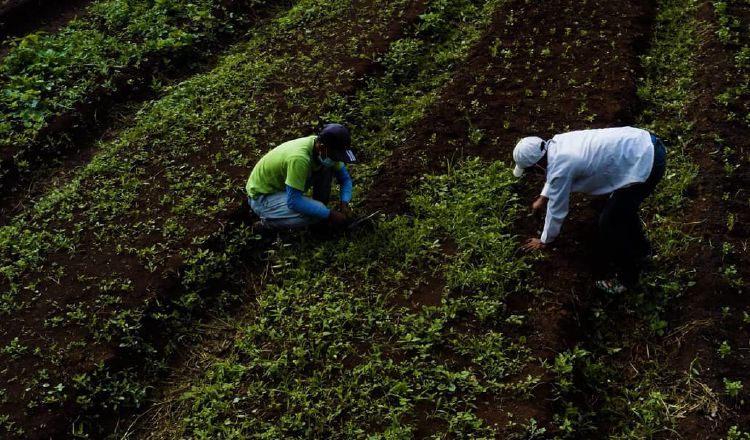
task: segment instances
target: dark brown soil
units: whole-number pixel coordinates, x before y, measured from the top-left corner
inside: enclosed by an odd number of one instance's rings
[[[0,9],[0,45],[13,37],[19,37],[34,32],[42,32],[53,33],[73,19],[83,15],[87,6],[93,0],[9,0]],[[3,44],[0,48],[0,61],[7,52],[7,45]]]

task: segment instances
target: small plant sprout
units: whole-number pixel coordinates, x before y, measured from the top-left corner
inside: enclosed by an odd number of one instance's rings
[[[0,348],[0,353],[8,355],[13,359],[15,359],[26,353],[28,351],[28,347],[19,342],[19,338],[15,337],[10,343],[1,349]]]
[[[725,378],[723,379],[724,387],[725,391],[728,397],[734,399],[738,398],[739,395],[743,388],[742,382],[738,380],[734,381]]]
[[[750,440],[750,432],[745,432],[741,430],[738,426],[731,426],[727,433],[727,440]]]
[[[732,349],[729,343],[725,339],[720,345],[717,351],[718,354],[721,359],[724,359],[732,353]]]
[[[731,286],[737,289],[743,287],[744,283],[742,276],[737,269],[735,265],[732,264],[724,267],[721,269],[721,273],[725,281]]]
[[[721,309],[722,317],[724,319],[728,318],[731,314],[731,307],[727,306],[723,306]]]
[[[728,213],[726,222],[727,230],[728,232],[732,232],[734,229],[736,221],[736,215],[733,213]]]
[[[731,255],[734,249],[734,245],[732,243],[728,242],[724,242],[722,245],[722,249],[721,249],[723,256],[727,256]]]

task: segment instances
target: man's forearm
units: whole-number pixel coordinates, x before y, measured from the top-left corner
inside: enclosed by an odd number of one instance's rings
[[[344,165],[339,171],[338,169],[336,176],[341,188],[340,191],[340,198],[341,202],[348,203],[351,201],[353,188],[353,182],[351,177],[346,167]]]
[[[315,202],[311,199],[304,197],[302,192],[291,187],[287,186],[286,188],[287,198],[287,206],[291,209],[295,211],[309,216],[323,219],[328,218],[331,210]]]
[[[532,204],[532,209],[535,211],[541,211],[546,210],[547,204],[549,199],[545,196],[544,195],[540,195]]]
[[[545,217],[545,222],[543,231],[541,235],[540,239],[544,244],[548,244],[555,240],[558,235],[559,235],[565,216],[561,217],[554,212],[549,208]]]

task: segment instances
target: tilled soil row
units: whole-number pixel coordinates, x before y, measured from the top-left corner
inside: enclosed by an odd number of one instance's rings
[[[403,212],[410,184],[425,173],[443,170],[448,162],[470,155],[511,162],[511,153],[516,141],[523,136],[536,135],[546,138],[566,130],[633,124],[639,103],[636,93],[639,51],[648,39],[650,6],[644,1],[617,2],[589,1],[583,3],[571,1],[534,2],[510,1],[497,11],[490,29],[443,93],[437,105],[410,135],[402,148],[396,150],[376,179],[377,193],[371,195],[367,205],[370,210],[380,209],[386,212]],[[532,314],[522,330],[530,332],[529,343],[538,359],[552,362],[557,353],[573,347],[583,331],[576,322],[579,305],[591,294],[591,268],[594,262],[596,210],[587,202],[575,197],[563,233],[552,249],[553,256],[535,264],[531,285],[538,284],[537,275],[548,292],[544,298],[530,295],[511,301],[510,308],[521,314]],[[488,396],[476,411],[490,423],[502,427],[510,411],[516,414],[515,422],[523,422],[533,418],[549,428],[556,409],[551,376],[540,369],[546,382],[537,387],[534,402],[508,400],[502,396]],[[522,236],[538,236],[541,219],[523,217],[516,228]],[[519,188],[523,198],[531,201],[543,183],[539,182],[523,182]]]
[[[687,438],[724,438],[732,425],[747,431],[750,426],[750,327],[742,314],[750,312],[747,283],[750,278],[750,253],[747,249],[747,239],[750,234],[750,208],[749,204],[750,172],[747,153],[750,149],[750,128],[745,121],[728,119],[728,111],[737,109],[724,107],[716,98],[741,80],[734,63],[737,48],[749,41],[750,8],[737,4],[729,11],[742,20],[739,45],[728,46],[720,42],[717,33],[719,26],[712,2],[705,2],[699,7],[698,14],[702,28],[699,52],[696,61],[695,91],[697,95],[690,112],[699,140],[689,153],[700,168],[695,184],[694,201],[687,216],[693,227],[691,234],[700,240],[685,256],[684,266],[696,269],[695,284],[675,305],[672,327],[684,329],[675,345],[667,348],[668,357],[676,368],[687,371],[697,359],[702,380],[719,395],[725,388],[724,379],[741,382],[744,388],[736,398],[722,398],[725,410],[718,414],[694,414],[680,422],[680,433]],[[737,270],[736,279],[744,280],[744,286],[733,285],[725,269],[732,266]],[[728,343],[732,354],[720,353],[721,342]],[[730,174],[727,167],[736,167]]]
[[[0,344],[9,344],[14,338],[22,343],[51,348],[77,341],[81,348],[54,362],[28,353],[12,357],[4,355],[3,364],[7,367],[0,375],[2,385],[8,392],[8,399],[0,405],[0,412],[11,415],[14,428],[24,428],[23,438],[56,438],[71,429],[69,424],[82,412],[75,392],[68,393],[61,404],[28,407],[29,397],[22,384],[33,380],[33,376],[42,370],[67,389],[75,390],[75,379],[97,370],[104,380],[152,361],[144,352],[121,347],[121,341],[97,341],[84,325],[67,323],[61,328],[47,325],[51,312],[69,305],[97,303],[97,293],[88,287],[117,273],[134,281],[118,304],[99,305],[97,314],[102,318],[131,309],[137,316],[135,323],[144,342],[160,349],[173,335],[158,333],[170,326],[151,322],[185,310],[180,277],[188,266],[177,256],[148,271],[136,258],[125,255],[119,250],[124,243],[102,243],[93,231],[86,231],[74,251],[61,250],[46,257],[51,265],[65,267],[68,275],[36,285],[36,297],[4,324]],[[380,53],[414,21],[424,6],[422,2],[409,2],[405,10],[394,11],[395,16],[385,16],[386,7],[355,2],[349,7],[344,28],[328,23],[326,29],[314,28],[294,39],[267,42],[268,53],[306,63],[314,56],[329,60],[330,70],[318,72],[316,79],[290,74],[287,78],[277,78],[266,91],[264,102],[274,102],[281,108],[289,108],[288,90],[304,90],[309,98],[320,103],[337,94],[354,93],[364,77],[373,70],[375,54]],[[198,220],[184,226],[193,232],[174,251],[175,256],[180,248],[225,248],[221,238],[231,234],[232,218],[248,209],[226,209],[209,223]],[[288,132],[301,132],[305,124],[293,118],[304,114],[303,121],[316,118],[317,106],[278,114],[274,126],[259,143],[276,141]],[[133,205],[161,209],[163,197],[170,191],[168,181],[157,173]],[[221,147],[219,137],[211,135],[206,150],[190,158],[189,166],[202,170]],[[134,227],[154,213],[126,215],[119,220],[124,227]],[[224,171],[237,181],[244,181],[250,169],[228,165]],[[86,217],[86,212],[78,212],[74,219],[56,222],[52,228],[68,229]],[[133,237],[130,245],[144,247],[154,243],[154,236]],[[358,46],[371,57],[362,58],[352,55],[351,44],[356,38]],[[222,283],[214,279],[204,294],[208,297],[222,289]],[[104,413],[105,419],[113,415],[97,405],[88,411],[90,418]],[[203,244],[190,242],[190,237],[211,235],[218,238]],[[317,35],[315,40],[304,39],[313,29]],[[289,64],[289,72],[296,71],[297,65]]]

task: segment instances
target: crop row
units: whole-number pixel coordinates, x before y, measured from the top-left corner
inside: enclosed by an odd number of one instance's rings
[[[136,86],[149,86],[155,71],[166,68],[176,69],[190,64],[191,58],[222,36],[236,32],[240,24],[249,20],[248,10],[260,10],[268,4],[262,0],[241,0],[226,2],[214,0],[168,0],[155,2],[142,0],[98,0],[90,5],[84,18],[75,20],[55,34],[34,33],[11,42],[9,51],[0,64],[0,173],[0,186],[5,174],[21,172],[42,155],[52,153],[74,141],[65,136],[77,125],[88,123],[107,98],[118,93],[126,94]]]
[[[746,340],[741,310],[725,304],[738,305],[736,278],[724,275],[726,265],[740,254],[726,241],[728,230],[722,223],[723,210],[730,206],[727,190],[740,195],[742,186],[735,186],[713,161],[734,161],[722,146],[728,139],[724,124],[713,115],[714,89],[722,81],[714,73],[725,71],[723,58],[717,58],[710,25],[699,18],[707,5],[691,0],[658,1],[654,34],[648,50],[642,57],[644,73],[638,92],[644,106],[638,124],[651,128],[667,140],[669,152],[668,174],[647,206],[650,236],[657,247],[658,258],[643,280],[644,290],[622,301],[596,300],[592,306],[587,351],[578,349],[567,352],[581,380],[565,399],[571,402],[589,402],[570,411],[579,431],[595,430],[600,426],[616,426],[621,438],[645,438],[671,432],[690,437],[698,437],[697,424],[711,425],[704,433],[733,439],[748,438],[741,428],[744,422],[742,373],[747,359],[736,353],[738,343]],[[722,334],[731,335],[732,343],[716,339]],[[705,151],[713,151],[714,159],[707,158]],[[726,32],[718,31],[717,35],[721,40]],[[738,131],[737,120],[730,132]],[[716,252],[724,255],[718,259],[713,256]],[[719,24],[729,22],[718,17]],[[613,382],[612,377],[624,378]]]
[[[0,230],[1,313],[8,317],[1,334],[3,362],[10,367],[2,372],[4,387],[3,411],[12,412],[22,406],[39,415],[74,399],[83,411],[103,402],[112,409],[138,404],[144,392],[126,371],[120,375],[106,369],[112,359],[152,356],[154,348],[142,338],[144,313],[150,306],[172,301],[183,310],[193,310],[202,303],[200,292],[229,269],[239,250],[229,245],[214,249],[207,245],[218,235],[233,212],[246,204],[239,191],[257,157],[276,141],[305,133],[357,83],[368,64],[412,15],[418,4],[397,1],[378,5],[310,0],[301,2],[258,32],[257,36],[222,59],[214,71],[191,79],[171,89],[165,97],[145,107],[133,127],[103,146],[100,154],[67,185],[53,189],[32,208]],[[181,288],[165,288],[163,273],[186,266],[180,274]],[[171,309],[148,316],[157,322],[175,320]],[[349,24],[343,29],[335,24],[343,20]],[[92,372],[96,363],[104,366]],[[23,419],[26,428],[33,422]]]
[[[747,30],[747,21],[750,16],[750,3],[743,0],[722,0],[712,2],[717,23],[715,31],[720,42],[731,50],[733,70],[726,73],[733,78],[732,84],[722,93],[716,97],[716,101],[727,109],[727,121],[744,124],[746,126],[750,125],[750,83],[750,36]]]
[[[750,151],[746,141],[750,126],[750,31],[748,27],[750,20],[750,2],[738,0],[712,1],[714,20],[711,27],[721,45],[720,49],[713,48],[725,61],[722,65],[720,78],[713,82],[707,93],[714,93],[712,105],[716,108],[716,126],[712,134],[717,150],[712,155],[716,161],[714,166],[721,169],[722,179],[716,191],[727,211],[715,226],[716,239],[721,241],[721,257],[723,264],[720,270],[723,280],[731,290],[740,294],[746,292],[747,260],[744,239],[749,231],[746,227],[748,211],[746,187],[750,179],[747,167],[750,162]]]
[[[750,361],[746,348],[750,337],[750,303],[747,299],[750,256],[747,251],[748,221],[750,217],[750,198],[747,191],[750,177],[747,166],[750,162],[750,151],[747,140],[750,135],[750,85],[750,1],[713,1],[713,18],[710,28],[719,44],[708,45],[708,53],[721,60],[715,74],[708,74],[703,90],[711,109],[709,120],[717,121],[710,134],[715,145],[712,155],[710,172],[718,181],[710,204],[720,207],[706,217],[711,227],[712,254],[717,262],[717,273],[713,276],[718,279],[715,307],[704,313],[722,324],[721,329],[710,333],[706,340],[713,355],[711,360],[715,363],[711,379],[713,388],[720,390],[724,403],[732,412],[725,423],[728,439],[750,439],[749,418],[746,407],[750,394],[750,380],[745,372]]]
[[[640,59],[643,75],[636,85],[642,111],[637,117],[637,125],[653,130],[668,143],[669,153],[668,173],[646,205],[643,218],[658,257],[652,268],[644,273],[640,289],[619,298],[595,297],[589,300],[585,318],[587,335],[576,347],[561,354],[558,359],[570,366],[570,376],[575,379],[560,390],[562,407],[558,417],[567,423],[569,433],[575,436],[608,434],[612,438],[648,438],[662,432],[677,432],[681,414],[696,415],[714,403],[699,392],[699,382],[690,371],[686,372],[668,362],[657,348],[671,343],[668,316],[675,302],[684,296],[695,283],[693,270],[679,263],[695,242],[684,225],[684,216],[690,205],[688,190],[697,175],[697,167],[689,152],[700,141],[686,115],[694,97],[695,63],[698,44],[696,17],[697,4],[690,0],[666,0],[656,3],[653,37]],[[640,352],[644,346],[653,347],[651,356],[642,356]]]

